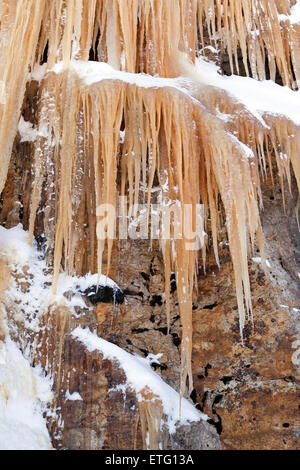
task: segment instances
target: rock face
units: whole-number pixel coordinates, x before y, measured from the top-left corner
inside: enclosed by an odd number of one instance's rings
[[[213,448],[234,449],[296,449],[299,436],[299,377],[296,364],[292,363],[293,343],[299,336],[299,323],[298,316],[299,296],[296,264],[294,260],[292,240],[298,236],[294,229],[293,201],[290,197],[285,214],[281,208],[280,193],[273,196],[266,183],[263,221],[270,271],[267,277],[257,262],[249,262],[254,310],[254,323],[249,321],[245,329],[243,346],[240,339],[237,310],[232,277],[232,268],[227,246],[220,247],[221,269],[217,268],[212,254],[207,259],[206,273],[199,276],[198,294],[194,295],[193,355],[194,390],[190,396],[197,406],[211,417],[211,424],[203,422],[179,429],[175,435],[163,432],[164,449],[190,449]],[[80,311],[77,319],[62,310],[46,319],[36,359],[47,370],[47,363],[52,363],[56,396],[52,409],[59,418],[52,419],[49,412],[49,426],[55,448],[74,449],[138,449],[144,447],[138,404],[135,394],[129,389],[110,390],[125,383],[124,372],[114,363],[104,359],[97,353],[90,353],[69,335],[78,324],[88,327],[102,337],[130,352],[143,356],[161,353],[160,363],[152,365],[167,383],[178,389],[180,360],[180,323],[174,282],[171,309],[171,331],[167,333],[163,288],[163,269],[161,256],[157,248],[149,250],[146,242],[128,242],[123,246],[115,246],[111,276],[121,287],[126,294],[124,303],[119,305],[100,303],[91,310]],[[67,399],[68,395],[77,392],[82,399]],[[15,321],[11,315],[10,326]]]
[[[61,418],[62,426],[57,428],[57,422],[53,422],[53,434],[59,432],[54,440],[55,448],[70,449],[110,450],[115,449],[125,450],[148,448],[143,438],[141,423],[141,410],[135,394],[126,384],[126,378],[123,372],[116,363],[108,360],[103,360],[99,353],[89,353],[84,346],[70,337],[66,337],[64,342],[63,361],[64,374],[69,378],[61,382],[58,395],[56,399],[56,411]],[[219,438],[213,427],[209,424],[201,421],[190,426],[182,426],[177,429],[176,433],[171,435],[165,426],[159,438],[163,449],[187,449],[219,449]],[[153,406],[160,406],[156,402]],[[154,444],[151,448],[158,448]]]
[[[250,318],[244,332],[244,346],[241,342],[231,262],[227,244],[220,245],[221,269],[217,267],[212,253],[208,254],[205,273],[200,265],[198,289],[194,294],[193,332],[193,359],[194,389],[190,397],[198,408],[210,416],[210,423],[202,422],[178,429],[176,435],[171,435],[165,430],[162,435],[164,449],[195,449],[210,448],[235,449],[294,449],[298,447],[300,430],[299,415],[299,366],[293,358],[293,344],[300,338],[299,327],[300,300],[299,285],[299,235],[295,220],[295,199],[286,193],[286,211],[282,209],[282,197],[278,183],[273,190],[270,181],[265,181],[262,219],[268,259],[270,266],[268,274],[264,273],[258,259],[249,262],[253,303],[253,324]],[[139,449],[144,447],[138,403],[135,394],[129,389],[120,388],[125,382],[124,372],[116,364],[88,351],[69,334],[78,325],[87,326],[100,336],[129,352],[144,356],[161,353],[160,361],[152,366],[170,386],[179,389],[181,328],[176,293],[176,283],[172,278],[171,311],[171,328],[168,334],[165,310],[163,264],[159,249],[154,244],[150,251],[147,241],[127,241],[114,246],[110,276],[118,283],[125,295],[124,303],[116,305],[101,302],[92,308],[80,309],[76,318],[62,308],[54,315],[45,317],[35,356],[35,363],[41,363],[46,371],[54,376],[55,399],[48,414],[49,429],[56,449]],[[8,228],[22,222],[26,229],[28,222],[28,204],[26,189],[31,179],[27,160],[23,158],[29,144],[16,145],[2,202],[1,223]],[[33,334],[24,334],[22,322],[16,322],[12,304],[8,310],[9,324],[15,338],[24,347],[34,343]],[[82,399],[67,399],[77,392]]]
[[[194,312],[194,349],[195,399],[201,402],[205,412],[213,414],[220,436],[222,449],[295,449],[299,444],[299,364],[293,363],[293,343],[299,336],[299,284],[293,246],[291,240],[299,239],[299,233],[295,233],[295,215],[293,201],[287,196],[288,203],[285,214],[282,208],[280,190],[272,192],[266,181],[264,199],[265,208],[262,217],[268,258],[270,265],[268,276],[264,275],[258,263],[249,263],[254,311],[254,320],[248,322],[244,334],[244,346],[241,345],[235,301],[233,296],[231,264],[224,246],[222,267],[219,271],[210,258],[206,276],[199,277],[199,306]]]
[[[220,449],[220,441],[216,430],[212,424],[202,420],[193,424],[178,426],[175,433],[170,434],[160,400],[146,390],[143,392],[144,402],[139,402],[137,395],[129,385],[123,370],[116,361],[104,359],[99,351],[91,351],[71,334],[76,327],[88,328],[98,336],[104,338],[128,351],[144,356],[152,351],[156,354],[163,351],[163,362],[153,363],[153,367],[162,378],[173,387],[178,389],[177,378],[172,369],[173,365],[178,367],[178,357],[170,358],[177,348],[172,341],[162,349],[161,342],[167,333],[159,331],[152,345],[151,326],[148,330],[149,334],[134,346],[134,337],[141,334],[142,329],[133,329],[129,318],[123,324],[122,320],[132,311],[132,305],[118,305],[99,303],[96,307],[76,308],[76,315],[72,315],[66,306],[54,306],[41,316],[38,327],[33,330],[28,326],[22,313],[22,304],[17,304],[13,297],[4,298],[7,282],[0,292],[6,316],[5,321],[8,325],[10,334],[23,351],[30,351],[30,357],[34,358],[33,364],[40,364],[43,370],[53,378],[53,387],[54,397],[46,414],[53,445],[56,449],[89,450],[134,449]],[[11,272],[12,277],[20,290],[25,294],[29,277],[25,267],[23,273]],[[152,428],[157,416],[162,420],[162,430]],[[8,281],[10,276],[8,265],[4,257],[3,270]],[[138,322],[143,322],[142,315],[150,312],[138,304],[137,308],[142,312]],[[75,293],[67,292],[69,297]]]
[[[9,270],[4,255],[3,262],[4,283],[1,295],[11,336],[23,351],[30,351],[30,356],[34,358],[33,363],[41,365],[46,374],[50,374],[53,379],[54,398],[47,413],[48,426],[54,448],[60,449],[146,449],[145,432],[151,434],[151,420],[147,424],[147,410],[143,410],[134,391],[127,386],[123,370],[114,361],[104,360],[100,352],[90,352],[70,335],[77,326],[87,327],[101,337],[132,353],[145,357],[149,354],[162,354],[159,363],[153,363],[153,369],[171,386],[178,390],[180,362],[180,326],[175,287],[173,281],[172,308],[172,331],[168,335],[165,315],[163,266],[160,252],[156,246],[151,252],[147,243],[128,242],[122,246],[114,246],[112,269],[110,275],[123,289],[117,292],[120,303],[113,303],[115,295],[105,297],[105,302],[91,302],[86,292],[81,292],[87,308],[76,308],[76,315],[72,315],[66,306],[55,307],[40,317],[39,328],[35,332],[26,326],[21,307],[12,299],[5,298],[5,291],[9,285]],[[162,449],[220,449],[220,439],[214,426],[207,422],[201,422],[179,427],[172,435],[165,424],[157,441],[150,446],[155,449],[159,440]],[[25,199],[21,198],[22,211],[15,211],[19,188],[24,184],[25,169],[15,172],[18,163],[14,161],[11,168],[11,176],[5,189],[5,200],[1,223],[8,228],[14,226],[21,221],[26,228],[28,221],[23,215],[27,210]],[[22,273],[11,272],[20,292],[27,293],[30,276],[25,266]],[[23,164],[22,151],[15,154],[19,162]],[[69,290],[64,296],[71,298],[75,293]],[[154,412],[161,406],[158,400],[155,404]]]

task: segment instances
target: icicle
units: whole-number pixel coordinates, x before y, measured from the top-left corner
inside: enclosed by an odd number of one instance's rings
[[[158,450],[160,449],[159,445],[161,440],[161,423],[163,412],[162,404],[159,398],[152,393],[148,388],[144,388],[139,394],[140,396],[138,402],[144,446],[144,450]]]
[[[199,0],[198,13],[200,38],[202,34],[203,22],[206,22],[211,42],[220,41],[227,50],[232,73],[238,72],[237,48],[241,50],[245,71],[247,75],[251,72],[254,78],[265,79],[265,55],[268,59],[271,80],[275,80],[277,68],[285,85],[294,86],[294,80],[299,81],[300,53],[300,24],[291,24],[289,17],[291,4],[290,0],[279,1],[275,0]],[[248,57],[250,64],[250,71],[248,67]],[[235,69],[233,63],[233,56],[235,60]]]
[[[1,88],[0,105],[0,150],[1,160],[0,183],[0,193],[2,192],[6,179],[13,143],[16,133],[25,91],[27,81],[29,73],[33,66],[45,4],[45,0],[4,0],[1,2],[0,15],[0,84]]]

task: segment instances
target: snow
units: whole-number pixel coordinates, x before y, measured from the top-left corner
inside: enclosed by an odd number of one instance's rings
[[[18,125],[18,131],[21,137],[20,142],[31,142],[35,141],[38,136],[44,137],[48,137],[48,130],[46,126],[44,126],[40,129],[39,130],[29,121],[25,121],[23,116],[21,116]]]
[[[89,287],[93,285],[97,285],[106,286],[110,287],[114,289],[119,289],[118,285],[114,281],[108,277],[102,274],[99,277],[98,274],[93,274],[89,273],[82,277],[68,276],[64,273],[62,273],[59,278],[59,283],[63,288],[64,292],[71,289],[83,291]],[[62,291],[61,286],[58,291]]]
[[[40,82],[44,77],[47,71],[47,63],[45,63],[41,65],[36,63],[31,74],[31,80],[34,80]]]
[[[258,264],[261,264],[262,262],[262,261],[261,257],[254,257],[253,256],[252,261]],[[266,261],[266,265],[269,269],[271,266],[271,265],[269,261],[267,259]]]
[[[101,81],[109,79],[110,80],[119,80],[130,84],[134,84],[140,87],[146,88],[161,87],[165,87],[169,86],[174,88],[180,88],[175,79],[171,79],[148,75],[143,73],[136,74],[115,70],[109,63],[90,61],[85,62],[77,60],[72,60],[70,64],[70,69],[74,71],[84,83],[88,86]],[[51,71],[57,74],[61,73],[65,70],[63,61],[56,64],[50,71]]]
[[[175,433],[177,424],[182,425],[208,419],[207,415],[200,413],[193,405],[183,398],[181,404],[181,416],[179,413],[180,398],[178,393],[161,379],[151,368],[150,363],[157,360],[158,356],[144,359],[139,356],[134,356],[115,345],[99,337],[91,332],[88,328],[84,329],[78,326],[72,333],[73,337],[83,343],[90,352],[98,351],[102,354],[104,359],[108,359],[112,361],[116,361],[126,374],[127,379],[127,383],[136,393],[139,400],[143,399],[140,393],[147,387],[151,390],[154,395],[159,397],[162,403],[164,413],[167,418],[167,424],[171,434]]]
[[[300,126],[300,91],[294,91],[287,87],[281,86],[270,80],[260,81],[247,77],[242,77],[234,75],[228,76],[223,76],[218,73],[218,68],[214,63],[207,62],[202,59],[197,59],[196,64],[196,69],[199,74],[199,80],[205,81],[207,85],[211,85],[224,90],[238,101],[244,104],[247,109],[260,120],[262,119],[264,114],[267,113],[274,115],[281,115],[286,117]],[[196,75],[193,77],[196,79]]]
[[[26,350],[24,357],[14,342],[7,336],[4,343],[0,343],[0,449],[51,449],[51,443],[42,413],[45,405],[51,398],[51,380],[42,376],[42,371],[38,367],[32,368],[26,358],[26,354],[31,352]],[[10,288],[6,293],[7,301],[11,300],[15,307],[15,319],[19,315],[24,323],[25,327],[35,332],[39,331],[39,318],[48,308],[53,303],[66,305],[73,312],[75,306],[87,307],[79,291],[98,283],[116,288],[117,284],[105,275],[89,274],[83,277],[72,277],[61,273],[59,279],[59,286],[57,295],[53,295],[51,291],[52,276],[48,269],[42,254],[36,247],[28,245],[28,232],[24,231],[22,225],[17,226],[7,230],[0,225],[0,254],[6,256],[14,272],[18,275],[18,282],[26,282],[27,288],[25,292],[21,290],[13,276]],[[82,399],[78,392],[72,393],[67,392],[66,399],[73,401]],[[69,300],[62,294],[71,289],[76,294]],[[27,273],[25,278],[23,267],[27,265]]]
[[[66,399],[72,401],[82,401],[82,397],[81,396],[78,392],[73,392],[75,393],[70,394],[68,390],[66,394]]]
[[[179,62],[182,70],[182,77],[172,79],[153,76],[142,74],[135,74],[118,71],[106,63],[91,61],[87,62],[72,60],[70,67],[87,86],[107,79],[120,80],[137,86],[146,88],[153,87],[170,87],[175,88],[186,94],[190,94],[190,90],[197,84],[213,86],[224,90],[235,99],[243,104],[248,110],[252,114],[264,124],[263,115],[266,113],[285,116],[300,126],[300,91],[294,91],[287,87],[283,87],[270,80],[260,81],[247,77],[242,77],[234,75],[228,76],[224,76],[219,73],[219,68],[213,63],[200,58],[196,59],[195,67],[183,53],[179,58]],[[51,71],[57,73],[61,73],[65,70],[63,62],[58,62]]]
[[[23,116],[21,116],[18,126],[18,130],[21,137],[20,143],[21,142],[29,141],[30,142],[35,140],[37,135],[36,129],[34,128],[33,124],[28,121],[25,121]]]
[[[295,24],[300,23],[300,1],[298,0],[297,0],[296,4],[292,7],[291,8],[291,13],[290,15],[286,15],[282,14],[278,15],[280,20],[282,21],[286,21],[288,20],[291,24]]]
[[[28,232],[24,231],[22,225],[20,224],[15,227],[10,229],[6,229],[0,225],[0,249],[2,253],[7,255],[7,257],[13,267],[19,274],[23,274],[22,267],[28,266],[26,281],[28,288],[25,293],[18,289],[15,280],[7,294],[12,299],[14,303],[18,302],[24,313],[23,317],[27,328],[36,331],[39,323],[37,315],[34,319],[31,312],[38,312],[40,316],[46,311],[50,305],[60,305],[68,307],[73,314],[76,314],[75,307],[87,308],[81,292],[94,285],[108,286],[118,290],[118,285],[112,280],[105,275],[101,275],[88,273],[84,277],[70,276],[63,272],[59,274],[57,294],[53,294],[51,285],[52,283],[52,276],[41,253],[38,251],[35,245],[29,247],[28,240]],[[72,298],[68,299],[63,294],[71,290],[73,293]]]
[[[28,233],[24,231],[22,225],[18,223],[18,225],[10,229],[6,229],[0,225],[0,249],[2,253],[7,254],[11,262],[16,264],[25,265],[29,260],[32,252],[32,248],[28,245]]]
[[[74,314],[75,312],[74,307],[88,308],[82,296],[82,292],[84,292],[89,287],[98,285],[103,286],[107,286],[113,288],[114,290],[119,289],[118,285],[114,281],[108,277],[102,274],[101,275],[88,273],[84,277],[73,276],[69,276],[63,272],[59,275],[57,293],[56,295],[49,293],[49,299],[51,296],[51,303],[56,302],[58,305],[63,303],[67,305]],[[64,292],[72,291],[73,293],[72,297],[68,301],[64,296]]]
[[[44,409],[46,405],[52,398],[50,381],[43,376],[40,369],[30,367],[29,363],[24,357],[13,341],[7,336],[4,343],[3,360],[0,365],[0,450],[47,450],[52,449],[52,447],[45,420],[42,415]]]
[[[291,24],[300,23],[300,0],[297,0],[296,4],[291,8],[291,14],[289,17],[290,22]]]

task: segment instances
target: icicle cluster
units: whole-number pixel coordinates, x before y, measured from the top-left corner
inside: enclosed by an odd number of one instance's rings
[[[54,289],[56,285],[62,260],[66,271],[72,273],[82,271],[82,257],[78,256],[84,235],[83,225],[88,224],[91,247],[97,246],[98,271],[102,272],[102,258],[106,243],[102,238],[96,242],[95,231],[96,223],[95,208],[102,204],[117,206],[117,176],[119,168],[121,175],[121,194],[128,194],[130,204],[142,200],[149,202],[156,173],[165,199],[194,207],[201,202],[204,206],[206,228],[210,219],[215,256],[218,263],[218,235],[222,222],[219,216],[219,196],[222,201],[226,216],[228,235],[234,269],[241,330],[244,326],[246,312],[252,312],[248,268],[248,250],[256,244],[263,254],[263,244],[259,213],[260,199],[260,176],[266,172],[266,157],[271,160],[271,151],[275,152],[282,183],[285,177],[289,177],[289,163],[293,163],[294,173],[299,175],[297,155],[299,148],[299,134],[292,123],[283,118],[274,121],[266,116],[271,131],[252,116],[242,106],[232,101],[226,93],[207,86],[194,84],[192,97],[173,88],[146,88],[118,80],[104,80],[87,87],[73,70],[69,69],[60,74],[50,73],[44,81],[41,102],[39,140],[36,146],[35,161],[35,178],[32,196],[30,231],[33,235],[35,217],[39,204],[43,185],[56,188],[54,214],[45,214],[45,230],[50,244],[54,244]],[[197,261],[196,252],[186,249],[187,238],[161,241],[165,264],[166,296],[168,302],[170,272],[175,270],[183,331],[182,354],[182,388],[189,374],[191,384],[192,313],[192,293]],[[109,216],[107,232],[108,266],[112,249],[115,221],[113,211]],[[51,240],[53,217],[57,219],[55,238]],[[233,116],[227,123],[218,117],[218,113]],[[120,143],[120,127],[124,125],[125,139]],[[42,135],[47,125],[47,138]],[[286,155],[286,160],[279,157],[282,152]]]
[[[211,43],[216,47],[220,42],[227,48],[231,71],[239,72],[238,52],[241,51],[244,67],[246,74],[260,80],[266,79],[266,63],[268,67],[270,79],[275,81],[277,70],[281,77],[284,85],[291,86],[300,79],[300,23],[291,24],[289,17],[293,2],[286,0],[204,0],[199,2],[199,28],[203,40],[203,23],[206,25]]]
[[[299,131],[293,123],[284,118],[274,120],[271,116],[265,115],[266,127],[225,93],[196,82],[185,90],[169,86],[141,86],[115,79],[106,79],[88,86],[72,68],[72,60],[88,61],[92,51],[94,59],[108,62],[116,69],[133,73],[143,72],[164,77],[175,77],[183,73],[184,63],[195,58],[199,41],[203,42],[203,25],[207,27],[211,42],[220,39],[227,49],[232,70],[234,57],[238,69],[237,50],[242,49],[245,71],[261,79],[265,78],[265,58],[268,57],[271,78],[275,79],[277,66],[284,83],[290,84],[299,72],[299,25],[280,24],[278,13],[289,15],[291,3],[285,0],[202,0],[55,0],[48,2],[41,0],[10,1],[2,0],[0,7],[0,79],[5,85],[5,99],[0,105],[1,191],[4,186],[29,72],[42,58],[47,61],[48,72],[41,84],[38,117],[39,122],[34,158],[34,181],[31,200],[30,235],[34,233],[36,213],[43,197],[53,201],[44,208],[44,231],[49,245],[54,244],[54,277],[53,286],[55,291],[61,264],[68,273],[83,273],[90,269],[95,259],[100,273],[106,242],[96,237],[96,208],[103,203],[116,207],[118,188],[123,195],[128,194],[130,202],[150,201],[155,178],[159,181],[164,200],[175,201],[180,205],[190,204],[194,210],[198,203],[204,204],[205,226],[207,230],[209,219],[216,259],[218,263],[218,234],[223,222],[220,216],[220,203],[223,207],[234,270],[241,331],[246,317],[252,313],[248,266],[248,253],[256,244],[263,254],[263,241],[259,213],[261,203],[260,178],[266,171],[266,158],[270,160],[274,151],[283,186],[285,177],[289,180],[291,163],[300,189],[300,171],[298,157],[300,149]],[[197,269],[197,253],[186,249],[187,239],[160,240],[165,266],[167,314],[169,310],[170,272],[175,270],[182,324],[181,372],[181,395],[184,391],[187,377],[192,388],[191,352],[192,348],[192,292]],[[114,216],[110,214],[107,231],[108,268],[113,244]],[[63,64],[61,74],[51,71],[60,60]],[[219,113],[232,115],[226,122],[219,117]],[[120,143],[120,131],[125,132],[124,142]],[[88,225],[88,237],[82,228]]]
[[[141,427],[143,439],[144,449],[147,450],[159,450],[161,441],[161,421],[163,413],[163,409],[160,401],[158,397],[153,394],[150,389],[146,387],[146,388],[141,391],[140,395],[140,399],[138,402],[139,409],[141,422]]]

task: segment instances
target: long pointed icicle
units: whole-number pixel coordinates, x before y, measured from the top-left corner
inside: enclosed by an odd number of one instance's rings
[[[39,35],[45,4],[45,0],[4,0],[1,2],[0,15],[0,85],[1,89],[0,104],[0,154],[1,160],[0,183],[0,192],[2,192],[6,180],[13,143],[16,133],[27,82],[30,70],[33,68]]]

